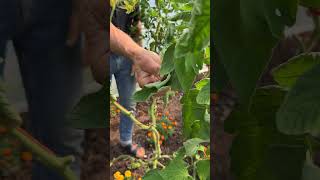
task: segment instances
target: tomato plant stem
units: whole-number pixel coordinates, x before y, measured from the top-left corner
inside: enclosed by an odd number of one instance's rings
[[[152,131],[152,134],[155,145],[155,154],[154,158],[153,158],[148,161],[153,162],[153,168],[156,169],[159,163],[158,160],[159,159],[161,158],[161,149],[159,141],[160,141],[160,135],[156,128],[156,101],[157,100],[153,99],[152,104],[149,110],[149,116],[150,116],[152,121],[151,125],[147,126],[140,122],[139,121],[133,114],[133,113],[129,111],[117,102],[115,98],[111,96],[111,103],[119,109],[122,113],[130,118],[136,125],[142,129]],[[112,166],[114,162],[113,160],[111,164],[110,162],[110,166]],[[118,160],[117,158],[114,160]],[[123,158],[123,157],[124,156],[120,157]]]
[[[18,129],[14,128],[10,133],[22,142],[24,146],[25,146],[37,157],[39,161],[51,168],[55,170],[57,172],[67,180],[74,180],[78,179],[74,172],[69,168],[69,164],[74,160],[73,156],[60,157],[56,157],[53,153],[42,146],[34,139],[26,135],[26,134],[22,129]]]

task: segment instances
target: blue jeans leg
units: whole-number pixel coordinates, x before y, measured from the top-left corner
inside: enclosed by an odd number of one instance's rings
[[[33,136],[50,149],[54,151],[58,156],[75,155],[77,161],[72,164],[73,169],[80,178],[80,156],[82,153],[81,143],[83,139],[83,131],[72,128],[67,126],[66,117],[67,114],[79,99],[81,95],[82,83],[82,67],[80,59],[80,50],[79,46],[71,48],[66,46],[64,42],[59,43],[57,40],[65,36],[65,24],[61,24],[61,28],[56,24],[52,24],[54,28],[47,24],[41,28],[32,30],[22,38],[14,39],[14,43],[18,57],[20,69],[29,107],[29,118],[31,122],[29,129]],[[57,173],[39,163],[35,163],[33,167],[33,180],[64,180]]]
[[[119,94],[119,96],[120,104],[129,110],[134,110],[135,106],[135,104],[133,100],[132,101],[132,96],[135,91],[135,87],[136,83],[134,76],[131,75],[132,67],[132,61],[122,56],[120,56],[112,55],[110,59],[110,67],[115,69],[109,71],[113,72],[113,70],[116,81]],[[132,141],[132,137],[133,127],[134,125],[131,119],[122,113],[120,116],[120,139],[121,143],[126,144],[131,143]]]
[[[77,161],[72,164],[73,169],[80,177],[80,156],[82,153],[81,143],[83,139],[83,131],[74,129],[66,125],[65,117],[80,97],[81,81],[81,67],[77,58],[73,58],[72,55],[74,50],[62,48],[63,50],[59,51],[35,52],[25,52],[19,59],[19,63],[25,89],[29,106],[29,117],[31,121],[30,127],[30,131],[35,138],[52,150],[59,156],[71,155],[75,155]],[[36,162],[33,168],[33,180],[61,180],[63,179],[50,169]]]

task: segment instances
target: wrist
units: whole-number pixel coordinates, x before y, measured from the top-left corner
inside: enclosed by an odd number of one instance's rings
[[[128,58],[132,59],[133,63],[135,64],[139,64],[140,58],[137,58],[140,56],[141,52],[145,51],[143,50],[145,49],[141,47],[136,44],[136,46],[132,48],[129,48],[127,51],[129,56]]]

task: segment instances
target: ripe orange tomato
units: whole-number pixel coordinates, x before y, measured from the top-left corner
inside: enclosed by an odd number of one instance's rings
[[[162,134],[161,136],[161,140],[164,140],[165,138]]]
[[[175,126],[177,126],[177,122],[175,120],[172,124]]]

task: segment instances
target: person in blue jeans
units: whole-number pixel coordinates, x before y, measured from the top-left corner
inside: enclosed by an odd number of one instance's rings
[[[134,111],[135,107],[135,104],[132,98],[132,96],[136,89],[136,82],[135,77],[133,73],[133,65],[132,60],[128,58],[118,54],[111,52],[109,63],[110,63],[110,82],[112,75],[114,75],[116,82],[119,95],[119,103],[129,111]],[[139,43],[140,34],[141,30],[139,16],[139,8],[137,7],[134,12],[127,14],[125,10],[120,8],[116,8],[112,18],[112,23],[118,28],[124,32],[129,35]],[[134,155],[138,157],[142,157],[145,155],[144,148],[143,148],[136,144],[133,144],[132,140],[132,136],[134,124],[130,118],[125,115],[121,113],[120,116],[120,125],[119,129],[120,135],[120,143],[122,147],[124,147],[127,152]],[[137,30],[134,33],[133,29]]]

